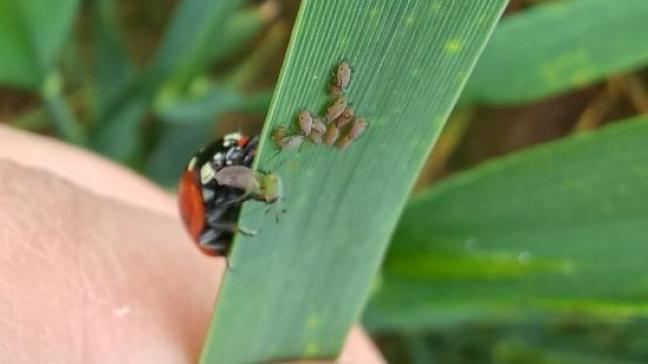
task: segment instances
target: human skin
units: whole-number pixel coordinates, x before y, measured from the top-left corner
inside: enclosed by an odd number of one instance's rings
[[[52,140],[0,127],[0,363],[193,363],[197,360],[225,265],[223,259],[205,257],[192,246],[179,220],[173,198],[136,174],[88,153]],[[362,330],[356,327],[351,331],[338,363],[385,363]]]

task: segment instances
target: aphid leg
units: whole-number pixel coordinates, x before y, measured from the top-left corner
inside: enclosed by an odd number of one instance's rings
[[[274,212],[274,214],[275,220],[278,225],[279,222],[279,215],[287,212],[287,209],[284,208],[284,209]],[[273,212],[272,205],[271,203],[266,203],[266,208],[264,214],[266,214],[266,215],[272,212]]]
[[[270,157],[269,161],[273,161],[276,157],[278,157],[281,152],[281,149],[279,150],[271,157]]]

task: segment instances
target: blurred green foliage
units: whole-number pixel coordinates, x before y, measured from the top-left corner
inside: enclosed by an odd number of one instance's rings
[[[648,64],[648,43],[646,35],[646,25],[648,21],[648,2],[643,0],[624,0],[620,2],[605,0],[578,0],[572,1],[549,2],[510,17],[501,22],[478,64],[464,93],[465,101],[494,104],[517,104],[532,101],[591,84],[613,74],[634,70]]]
[[[77,12],[79,0],[58,0],[55,7],[48,0],[5,0],[0,3],[0,52],[2,59],[0,66],[0,82],[11,85],[23,87],[38,91],[43,88],[47,77],[55,71],[60,49],[67,38]]]
[[[85,3],[90,23],[89,57],[82,53],[74,55],[75,62],[87,62],[87,68],[67,67],[59,61],[66,39],[70,42],[80,41],[81,37],[71,38],[71,31],[82,4],[73,0],[61,1],[55,6],[40,0],[15,1],[10,0],[0,3],[0,50],[5,56],[0,66],[0,81],[8,85],[29,89],[39,95],[48,114],[29,113],[16,124],[43,129],[50,121],[60,137],[70,142],[83,145],[107,156],[147,172],[152,178],[166,185],[172,184],[190,153],[213,134],[216,116],[231,112],[263,114],[270,102],[269,90],[260,90],[250,93],[243,84],[228,84],[227,79],[211,76],[209,70],[237,52],[262,30],[273,15],[271,11],[257,7],[241,7],[241,1],[211,1],[189,0],[178,3],[154,55],[142,67],[134,61],[126,44],[124,30],[120,25],[119,4],[113,0],[93,0]],[[180,134],[177,127],[168,124],[186,124],[182,129],[186,143],[168,142]],[[80,92],[83,97],[71,106],[72,95]],[[162,167],[158,167],[161,158],[170,157]],[[153,123],[146,123],[151,115],[155,116]],[[81,118],[76,109],[84,109]]]
[[[648,361],[645,339],[646,292],[645,256],[648,239],[646,208],[648,118],[637,114],[591,134],[568,136],[563,140],[506,157],[429,186],[411,199],[402,217],[365,320],[377,333],[390,332],[394,340],[383,347],[398,354],[396,362],[431,363],[491,362],[496,363],[635,363]],[[276,18],[266,3],[225,0],[179,0],[152,56],[144,60],[133,57],[128,31],[120,17],[125,3],[112,0],[5,0],[0,2],[0,83],[6,87],[27,90],[40,100],[34,108],[14,118],[13,124],[38,131],[53,131],[61,138],[127,164],[167,187],[173,184],[192,149],[210,138],[225,113],[264,115],[271,102],[272,89],[259,82],[250,88],[250,79],[262,72],[259,59],[281,58],[277,29],[267,25]],[[620,74],[643,69],[648,63],[648,1],[566,0],[560,1],[516,1],[518,8],[501,22],[472,74],[458,75],[458,83],[470,77],[461,99],[464,110],[486,105],[519,106],[552,98]],[[571,314],[579,331],[546,329],[555,315]],[[636,114],[647,113],[642,81],[632,84]],[[392,69],[379,75],[387,83],[401,76],[400,70]],[[420,102],[433,103],[453,95],[443,94]],[[478,329],[465,329],[464,322],[480,322]],[[302,25],[302,32],[321,25],[314,22]],[[405,139],[390,148],[411,148]],[[457,50],[460,44],[446,42],[447,51]],[[606,346],[605,334],[615,337],[614,345]],[[605,319],[606,325],[588,326],[588,322]],[[416,46],[403,50],[403,57],[409,57]],[[89,19],[89,30],[80,19]]]
[[[648,115],[617,123],[597,131],[530,149],[456,175],[415,196],[410,202],[395,233],[392,248],[384,266],[383,287],[374,299],[374,315],[386,326],[418,328],[443,319],[444,311],[504,316],[522,308],[526,310],[576,310],[609,316],[646,315],[648,307],[643,299],[648,293],[648,288],[641,279],[646,267],[648,227],[648,206],[640,196],[648,196],[648,149],[645,144],[648,137]]]

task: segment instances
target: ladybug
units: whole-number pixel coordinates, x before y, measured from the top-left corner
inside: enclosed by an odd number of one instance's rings
[[[181,176],[178,187],[178,200],[181,217],[190,236],[204,253],[213,256],[227,256],[234,232],[253,236],[256,233],[242,228],[236,224],[242,203],[251,199],[268,203],[276,202],[281,196],[281,184],[277,175],[252,171],[251,167],[259,140],[258,135],[251,138],[239,133],[231,133],[200,149],[191,157],[185,170]]]

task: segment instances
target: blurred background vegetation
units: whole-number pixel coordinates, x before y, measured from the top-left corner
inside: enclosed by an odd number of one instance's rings
[[[646,91],[648,55],[648,1],[576,0],[552,1],[512,0],[468,83],[459,103],[419,178],[415,194],[402,219],[366,317],[366,323],[386,356],[395,363],[648,363],[648,290],[645,269],[648,253],[648,162],[648,97]],[[256,134],[261,129],[299,5],[298,0],[274,0],[215,2],[207,0],[175,1],[57,0],[0,1],[0,122],[21,129],[57,137],[122,163],[171,190],[186,160],[196,147],[227,131],[238,130]]]

